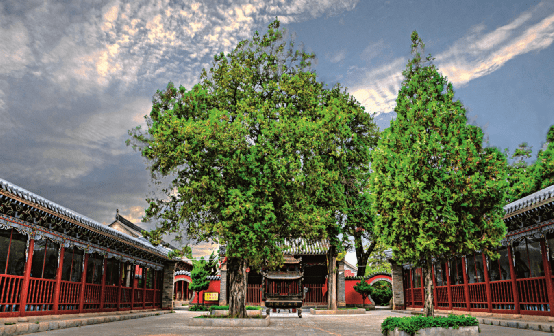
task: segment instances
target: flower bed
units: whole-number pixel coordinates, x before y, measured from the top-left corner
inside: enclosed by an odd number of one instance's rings
[[[455,315],[451,314],[447,317],[428,317],[422,316],[400,317],[387,317],[380,326],[384,335],[392,336],[415,335],[416,332],[422,335],[442,335],[445,328],[450,330],[449,335],[477,335],[479,323],[475,317],[463,315]]]

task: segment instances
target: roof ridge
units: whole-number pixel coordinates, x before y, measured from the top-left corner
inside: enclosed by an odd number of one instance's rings
[[[167,256],[169,250],[164,247],[156,247],[149,243],[120,232],[106,225],[102,224],[72,210],[58,204],[32,192],[0,178],[0,187],[9,193],[28,201],[29,203],[38,205],[50,210],[59,215],[65,216],[77,222],[95,229],[122,239],[128,243],[135,244],[154,252]]]

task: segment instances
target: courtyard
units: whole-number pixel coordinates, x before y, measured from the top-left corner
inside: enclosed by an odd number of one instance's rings
[[[272,314],[270,326],[265,328],[218,328],[194,327],[188,326],[188,319],[201,313],[178,310],[173,314],[166,314],[158,316],[81,327],[77,330],[73,328],[52,331],[48,331],[49,335],[67,336],[80,335],[86,336],[109,335],[125,336],[138,335],[166,336],[181,335],[253,335],[257,336],[268,335],[288,336],[294,335],[381,335],[380,324],[387,316],[407,316],[389,311],[371,311],[364,315],[336,316],[318,316],[312,315],[308,312],[304,313],[302,319],[297,318],[295,314]],[[544,332],[524,330],[497,326],[481,325],[481,336],[501,335],[505,336],[528,335],[549,335]]]

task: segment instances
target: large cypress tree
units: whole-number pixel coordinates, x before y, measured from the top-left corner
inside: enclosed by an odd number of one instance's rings
[[[336,218],[347,212],[348,186],[360,184],[362,169],[368,171],[369,149],[376,144],[377,126],[359,103],[338,85],[326,90],[309,68],[315,55],[292,49],[286,50],[279,21],[275,20],[268,27],[267,33],[261,36],[256,32],[252,39],[242,41],[228,54],[221,53],[214,56],[212,68],[202,71],[200,82],[189,91],[170,82],[165,90],[157,92],[147,121],[148,127],[144,132],[139,129],[130,131],[133,143],[139,146],[153,176],[164,188],[162,197],[149,199],[144,220],[156,220],[159,226],[147,234],[153,243],[159,243],[163,233],[178,233],[193,242],[210,241],[225,245],[229,278],[229,299],[230,315],[246,317],[246,267],[275,267],[283,263],[284,239],[303,238],[309,241],[328,239],[331,243],[331,261],[340,250],[344,229]],[[336,307],[334,291],[335,263],[329,262],[329,306]],[[172,179],[166,185],[164,177]]]
[[[423,60],[421,55],[424,45],[415,30],[412,34],[412,57],[403,73],[404,79],[396,101],[397,117],[383,133],[376,148],[372,153],[372,174],[370,185],[373,206],[376,213],[375,234],[382,242],[391,247],[396,261],[422,267],[425,278],[425,316],[433,315],[432,265],[434,261],[443,261],[450,257],[468,254],[479,249],[490,256],[494,255],[493,249],[504,235],[506,228],[502,220],[503,214],[502,206],[507,185],[506,176],[506,158],[498,149],[483,147],[483,134],[480,128],[467,124],[466,112],[460,101],[454,101],[454,88],[431,62],[433,58],[429,55]]]

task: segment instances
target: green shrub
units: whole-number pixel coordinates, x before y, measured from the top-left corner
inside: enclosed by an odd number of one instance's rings
[[[421,329],[436,327],[458,329],[459,327],[470,326],[478,326],[479,324],[476,318],[471,316],[450,314],[448,317],[428,317],[422,316],[400,317],[388,317],[382,322],[381,327],[383,335],[388,335],[388,331],[392,331],[395,329],[401,330],[411,335],[415,335],[416,332]]]
[[[392,289],[390,283],[386,281],[376,281],[371,287],[371,292],[370,294],[376,305],[388,305],[392,297]]]
[[[215,305],[209,307],[209,311],[216,310],[228,310],[229,308],[229,306],[227,305],[223,306],[219,306]]]
[[[259,306],[246,306],[245,309],[248,310],[260,310],[263,308]]]
[[[200,305],[193,305],[189,307],[189,311],[207,311],[209,310],[208,307]]]

